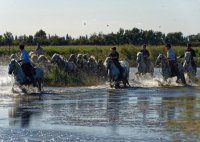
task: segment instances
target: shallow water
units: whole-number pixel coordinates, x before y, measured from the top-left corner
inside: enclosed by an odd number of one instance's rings
[[[199,141],[200,135],[200,120],[199,122],[200,114],[200,88],[195,85],[188,87],[180,86],[176,84],[170,87],[159,87],[156,79],[160,79],[159,70],[156,70],[156,75],[154,80],[134,80],[134,75],[135,69],[131,69],[130,81],[131,85],[136,87],[124,89],[110,89],[107,84],[99,86],[87,87],[67,88],[45,87],[45,93],[41,94],[25,95],[14,94],[11,90],[12,86],[12,80],[7,74],[7,67],[0,65],[0,140],[7,141],[87,141],[108,141],[149,141],[155,142],[166,141]]]

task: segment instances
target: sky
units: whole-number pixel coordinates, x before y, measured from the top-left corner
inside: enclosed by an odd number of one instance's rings
[[[63,36],[68,34],[74,37],[77,37],[81,35],[90,35],[94,33],[106,33],[117,32],[121,28],[130,30],[134,27],[145,30],[149,30],[160,31],[164,33],[175,32],[182,32],[185,36],[200,33],[200,0],[0,0],[0,35],[7,31],[13,33],[13,35],[33,35],[42,28],[47,34]]]

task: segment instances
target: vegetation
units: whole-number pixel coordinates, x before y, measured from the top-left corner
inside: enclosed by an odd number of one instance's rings
[[[86,86],[99,85],[106,81],[106,78],[101,76],[96,75],[95,73],[89,72],[77,71],[79,72],[64,72],[58,69],[57,66],[53,66],[55,67],[52,67],[50,71],[49,71],[45,74],[45,78],[44,82],[49,86]]]
[[[164,43],[169,42],[173,45],[178,45],[176,46],[184,45],[189,42],[193,43],[193,46],[199,46],[200,44],[200,33],[195,35],[193,35],[183,36],[183,33],[179,32],[170,33],[166,34],[163,33],[158,31],[148,30],[144,30],[136,28],[134,28],[130,30],[125,30],[121,28],[117,31],[119,32],[106,34],[100,33],[97,34],[95,33],[90,36],[87,35],[78,37],[79,38],[74,38],[67,34],[64,36],[60,37],[56,35],[47,35],[45,31],[44,30],[40,30],[35,33],[35,35],[25,35],[15,36],[15,38],[11,32],[7,32],[2,35],[0,35],[0,46],[5,46],[18,45],[21,43],[23,43],[27,45],[35,45],[39,43],[43,45],[60,45],[58,46],[65,45],[122,45],[126,44],[133,45],[141,45],[145,43],[149,44],[150,45],[161,45]]]
[[[95,56],[97,60],[102,60],[103,62],[108,55],[109,55],[111,46],[88,46],[84,45],[86,46],[48,46],[44,47],[45,54],[50,60],[51,56],[55,53],[58,53],[62,55],[67,59],[68,59],[70,54],[75,54],[82,53]],[[119,45],[121,46],[117,46],[117,50],[119,51],[121,60],[126,60],[129,62],[130,66],[136,66],[136,58],[137,52],[141,50],[142,48],[141,46],[125,45]],[[6,57],[8,58],[11,53],[19,53],[20,52],[17,46],[9,46],[11,47],[6,46],[4,47],[0,47],[0,56],[1,60],[5,60],[5,56]],[[148,46],[147,49],[149,50],[150,54],[150,58],[154,63],[159,53],[166,53],[165,47],[163,46]],[[178,56],[183,55],[186,48],[186,47],[175,46],[173,48]],[[196,51],[197,57],[195,60],[196,60],[198,66],[200,66],[200,48],[196,47],[193,49]],[[26,47],[28,51],[33,51],[37,48],[33,46],[29,46],[27,47]]]

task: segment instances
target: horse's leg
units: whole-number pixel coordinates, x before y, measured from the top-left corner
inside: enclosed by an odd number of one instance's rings
[[[123,85],[125,86],[122,87],[128,87],[126,86],[127,84],[130,88],[130,85],[128,79],[127,79],[123,81]]]
[[[186,82],[185,77],[183,71],[181,74],[180,72],[180,77],[182,84],[186,85]]]
[[[123,86],[124,88],[128,86],[125,85],[127,84],[127,80],[123,80]]]
[[[127,78],[127,84],[130,88],[131,86],[129,83],[129,82]]]
[[[119,88],[120,86],[120,85],[119,81],[115,81],[115,86],[114,84],[115,88]]]
[[[37,82],[38,91],[41,92],[42,90],[42,82],[40,78]]]
[[[150,75],[153,79],[153,72],[151,72]]]

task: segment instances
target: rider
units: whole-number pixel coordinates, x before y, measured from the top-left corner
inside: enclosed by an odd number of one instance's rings
[[[179,75],[178,67],[177,64],[176,59],[177,61],[176,56],[176,55],[172,48],[171,49],[171,44],[167,43],[169,44],[166,44],[167,50],[167,58],[169,62],[170,67],[172,75],[172,76]]]
[[[185,52],[190,52],[191,54],[191,64],[193,68],[195,70],[195,74],[197,70],[196,64],[193,58],[194,57],[196,57],[195,51],[192,49],[192,46],[190,42],[188,45],[187,43],[187,48]]]
[[[36,85],[33,75],[33,68],[31,64],[30,63],[29,55],[27,51],[24,49],[24,45],[20,45],[19,47],[21,51],[21,59],[17,62],[21,63],[21,65],[22,69],[26,76],[30,78],[30,79],[33,84],[33,86],[37,86]]]
[[[147,69],[149,66],[149,61],[150,63],[149,56],[150,56],[149,52],[146,48],[146,43],[145,45],[144,43],[143,48],[140,52],[144,53],[143,54],[144,60],[145,65],[146,63]]]
[[[112,51],[109,55],[109,56],[112,60],[113,62],[119,70],[120,74],[119,79],[122,78],[123,70],[123,69],[119,62],[119,54],[116,50],[116,47],[112,47],[111,49]]]
[[[36,48],[35,53],[39,58],[39,56],[44,54],[43,48],[41,47],[39,43],[37,45],[37,50]]]

